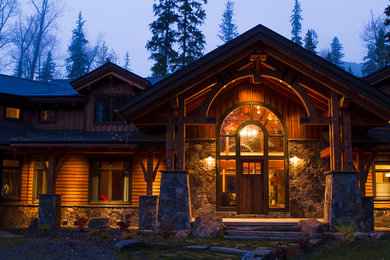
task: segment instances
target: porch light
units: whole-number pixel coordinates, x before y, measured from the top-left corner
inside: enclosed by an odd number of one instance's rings
[[[293,165],[291,166],[297,167],[298,165],[298,161],[300,160],[297,156],[293,156],[295,157],[290,158],[290,163]]]
[[[214,169],[215,165],[215,159],[210,156],[208,158],[204,159],[206,168],[210,171]]]

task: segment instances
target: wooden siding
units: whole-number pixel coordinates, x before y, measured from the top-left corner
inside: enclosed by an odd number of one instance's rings
[[[263,84],[259,85],[251,85],[248,80],[230,88],[229,87],[217,96],[211,106],[208,116],[217,118],[218,122],[222,115],[230,108],[238,103],[251,101],[264,103],[276,109],[281,115],[285,121],[288,131],[288,139],[317,139],[321,138],[321,126],[307,126],[299,124],[299,119],[303,116],[307,116],[305,109],[302,105],[295,102],[278,92]],[[216,136],[216,125],[207,125],[205,126],[187,126],[187,133],[186,137],[189,139],[214,139]]]
[[[89,205],[89,195],[90,159],[88,156],[81,154],[77,154],[69,156],[65,159],[57,177],[56,184],[56,193],[62,195],[62,205]],[[24,204],[33,204],[34,176],[34,161],[29,156],[25,156],[22,167],[21,192],[21,200],[17,202]],[[132,161],[132,195],[132,206],[138,206],[140,195],[146,195],[146,184],[141,167],[134,158]],[[159,195],[160,187],[161,173],[158,171],[153,187],[153,195]],[[160,165],[159,170],[165,169],[165,164],[163,161]],[[4,201],[5,204],[10,203],[15,203],[15,201]],[[158,160],[154,158],[154,166],[156,165]],[[144,163],[146,166],[146,158]]]
[[[68,108],[63,106],[59,107],[49,108],[42,107],[42,109],[52,109],[56,110],[56,122],[50,123],[52,122],[45,123],[39,122],[40,112],[40,108],[34,111],[32,119],[32,125],[39,128],[44,129],[50,129],[73,130],[80,130],[84,129],[84,105],[76,105],[72,106],[70,104]]]

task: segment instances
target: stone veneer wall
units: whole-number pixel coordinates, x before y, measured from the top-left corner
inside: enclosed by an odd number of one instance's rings
[[[390,209],[388,208],[386,209],[374,209],[374,218],[375,228],[384,228],[388,230],[390,229]]]
[[[79,216],[90,218],[98,217],[109,218],[109,226],[117,229],[117,222],[119,222],[124,215],[128,214],[132,214],[131,222],[133,227],[138,227],[138,207],[113,207],[91,206],[61,206],[61,227],[73,227],[74,220]],[[29,226],[33,218],[38,218],[38,205],[2,205],[1,210],[1,218],[2,228],[25,228]]]
[[[290,180],[290,211],[291,217],[298,218],[322,218],[324,214],[325,181],[326,177],[324,173],[329,171],[329,158],[321,159],[320,154],[321,150],[327,147],[327,145],[324,141],[318,140],[300,140],[298,141],[289,141],[289,159],[295,156],[299,158],[297,167],[290,164],[290,170],[289,174]]]
[[[286,212],[270,212],[266,217],[274,218],[279,217],[302,217],[309,218],[311,217],[322,218],[324,210],[325,176],[325,172],[329,171],[329,159],[320,159],[320,151],[328,146],[326,143],[320,140],[301,140],[299,141],[289,141],[289,158],[296,156],[300,159],[297,167],[290,166],[290,213]],[[186,142],[186,168],[189,174],[190,195],[191,201],[191,213],[192,217],[199,216],[240,217],[234,212],[216,212],[216,174],[215,169],[209,170],[205,164],[205,159],[209,157],[216,158],[216,144],[214,140],[192,140]],[[256,215],[246,215],[242,217],[256,217]]]

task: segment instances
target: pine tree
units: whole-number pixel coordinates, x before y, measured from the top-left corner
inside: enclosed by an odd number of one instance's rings
[[[336,37],[334,37],[331,44],[331,49],[329,55],[329,61],[338,66],[343,68],[343,64],[342,59],[345,55],[343,52],[343,47],[338,38]]]
[[[47,58],[42,67],[40,71],[39,70],[38,80],[44,82],[48,82],[52,80],[53,80],[54,76],[55,68],[55,64],[53,61],[51,52],[49,51],[47,55]]]
[[[308,50],[315,54],[317,54],[316,50],[318,42],[318,38],[317,34],[314,30],[310,29],[309,29],[306,34],[304,41],[305,45],[303,46]]]
[[[129,52],[127,51],[125,55],[124,62],[124,64],[123,68],[129,71],[131,70],[130,67],[130,61]]]
[[[302,11],[301,6],[298,0],[295,0],[295,3],[292,13],[290,21],[292,26],[291,34],[292,32],[292,41],[299,45],[302,45],[302,39],[300,35],[302,28],[301,22],[303,19],[301,13]]]
[[[177,32],[179,36],[178,41],[179,50],[177,59],[174,60],[174,69],[182,68],[183,67],[201,57],[203,53],[205,42],[205,38],[204,34],[200,31],[199,26],[201,26],[206,18],[206,13],[202,5],[207,3],[207,0],[178,0],[176,2],[178,6],[178,15]]]
[[[222,23],[219,25],[220,29],[218,36],[224,43],[228,42],[239,35],[237,27],[234,23],[234,4],[232,1],[228,0],[226,4],[225,11],[223,12],[222,19]]]
[[[151,52],[150,59],[154,60],[155,62],[151,69],[153,77],[164,77],[171,73],[174,60],[176,59],[178,54],[174,49],[174,45],[177,41],[177,33],[174,29],[174,25],[178,22],[177,7],[177,1],[173,0],[159,0],[159,3],[153,5],[154,14],[158,18],[149,25],[151,31],[153,35],[151,40],[147,42],[146,48]]]
[[[72,42],[68,48],[68,52],[71,56],[66,59],[66,68],[68,72],[68,78],[73,79],[80,77],[88,72],[87,70],[89,61],[88,53],[87,48],[88,40],[86,40],[84,31],[83,27],[85,22],[82,18],[81,12],[80,11],[76,24],[77,24],[76,28],[72,32]]]

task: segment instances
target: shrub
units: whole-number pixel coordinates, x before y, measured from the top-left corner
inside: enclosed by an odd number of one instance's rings
[[[77,227],[79,231],[83,231],[88,222],[88,218],[81,216],[77,216],[74,222],[74,225],[77,226]]]
[[[281,259],[286,260],[297,255],[298,253],[298,248],[295,246],[291,246],[281,245],[279,242],[279,246],[274,249],[274,255],[276,259]]]
[[[355,232],[357,232],[357,228],[354,220],[350,225],[346,225],[340,221],[338,221],[338,226],[335,226],[336,231],[338,231],[341,235],[343,238],[343,240],[349,243],[353,242],[355,239]]]

